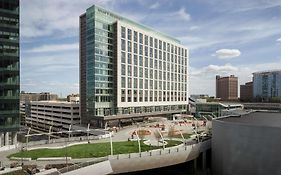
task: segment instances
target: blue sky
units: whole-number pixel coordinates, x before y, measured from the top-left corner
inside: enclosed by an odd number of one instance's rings
[[[79,89],[79,16],[89,7],[94,4],[98,5],[157,30],[177,38],[190,49],[190,94],[215,94],[215,74],[228,75],[233,74],[238,76],[240,85],[252,79],[252,72],[271,69],[281,69],[281,0],[214,0],[208,1],[202,0],[98,0],[24,0],[21,3],[21,90],[32,92],[48,91],[64,96],[71,93],[78,93]]]

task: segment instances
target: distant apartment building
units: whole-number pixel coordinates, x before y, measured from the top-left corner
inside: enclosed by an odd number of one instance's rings
[[[79,105],[80,104],[75,102],[49,101],[31,101],[29,102],[21,102],[21,113],[26,115],[25,116],[25,125],[32,128],[32,129],[40,131],[48,132],[50,128],[51,125],[52,127],[52,131],[66,131],[69,129],[70,125],[72,126],[76,125],[80,125]]]
[[[80,99],[79,94],[72,94],[67,96],[67,101],[70,102],[75,102],[79,103]]]
[[[253,90],[254,98],[259,99],[257,98],[268,100],[268,99],[277,98],[281,98],[281,70],[273,70],[271,71],[267,71],[257,72],[253,73]]]
[[[218,74],[216,77],[216,97],[221,99],[222,100],[237,100],[238,98],[238,78],[233,75],[231,75],[227,77],[220,77]]]
[[[20,46],[19,41],[19,18],[19,0],[0,0],[0,147],[10,145],[12,144],[15,145],[17,140],[17,132],[20,126],[19,107],[20,73],[19,68],[20,68],[19,49]]]
[[[180,112],[187,109],[188,101],[188,49],[184,46],[176,39],[142,25],[94,5],[87,9],[85,13],[80,16],[80,98],[82,122],[86,123],[99,120],[123,118],[120,115],[129,114],[139,116],[149,113],[150,117],[154,113],[162,113],[162,115]],[[98,123],[99,126],[103,126],[103,123]]]
[[[20,94],[20,101],[54,101],[58,99],[58,95],[56,94],[52,94],[48,92],[34,93],[27,93],[23,91]]]
[[[248,101],[248,102],[253,100],[253,82],[248,82],[244,85],[240,85],[240,100],[242,101],[246,101],[244,102]]]

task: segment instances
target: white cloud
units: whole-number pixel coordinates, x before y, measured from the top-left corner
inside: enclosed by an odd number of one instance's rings
[[[193,26],[189,27],[190,32],[191,31],[194,31],[200,29],[200,27],[198,26]]]
[[[280,38],[275,41],[280,42],[281,42],[281,38]]]
[[[192,18],[191,17],[190,14],[187,13],[185,9],[186,8],[183,8],[179,9],[176,13],[175,11],[172,15],[177,17],[183,20],[188,21]]]
[[[281,65],[281,60],[279,60],[275,62],[256,64],[232,65],[231,64],[219,65],[209,65],[205,67],[199,68],[190,67],[190,94],[204,94],[215,95],[215,76],[218,75],[225,76],[234,75],[238,77],[239,85],[243,84],[247,82],[252,81],[252,73],[254,72],[268,70],[280,69]]]
[[[76,51],[79,49],[79,44],[77,43],[73,43],[71,44],[58,44],[44,45],[37,47],[33,48],[29,50],[23,51],[26,52],[38,53],[41,52],[54,52],[69,51],[69,50]]]
[[[240,56],[241,54],[241,52],[237,49],[219,49],[221,50],[217,50],[213,56],[215,56],[219,58],[220,59],[228,59]]]
[[[161,3],[157,2],[148,7],[151,9],[156,9],[161,5],[159,4]]]

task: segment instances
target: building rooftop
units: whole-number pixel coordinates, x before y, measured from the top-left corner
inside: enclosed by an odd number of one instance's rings
[[[279,73],[281,73],[281,69],[276,69],[274,70],[269,70],[256,72],[252,73],[254,74],[264,74],[277,72],[276,73],[278,72]]]
[[[281,112],[272,112],[260,111],[256,111],[258,112],[253,112],[246,114],[238,116],[229,116],[216,119],[219,120],[227,122],[231,122],[240,124],[253,125],[257,126],[276,127],[281,127]]]

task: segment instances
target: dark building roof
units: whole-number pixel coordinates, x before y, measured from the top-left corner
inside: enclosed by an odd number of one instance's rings
[[[223,117],[216,120],[219,120],[227,122],[231,122],[239,124],[253,125],[257,126],[276,127],[281,127],[281,112],[252,112],[250,113],[238,116],[235,116]]]

